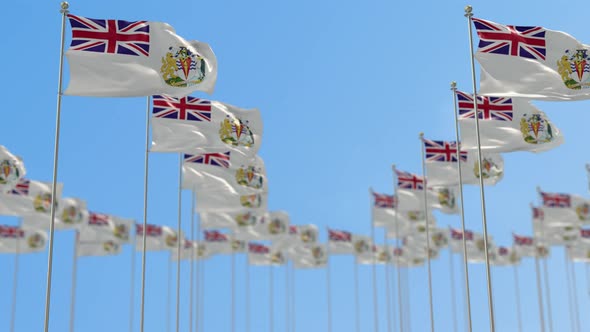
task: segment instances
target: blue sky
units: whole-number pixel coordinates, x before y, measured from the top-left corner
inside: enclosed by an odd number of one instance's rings
[[[419,131],[429,139],[455,139],[450,81],[457,81],[459,89],[471,91],[467,23],[463,15],[464,1],[398,2],[379,0],[355,1],[221,1],[206,2],[130,0],[124,1],[105,0],[98,2],[71,2],[71,13],[88,17],[169,22],[182,37],[209,42],[218,58],[220,76],[212,98],[246,108],[259,107],[264,121],[264,133],[260,156],[265,160],[269,182],[269,209],[287,210],[294,224],[316,223],[326,239],[326,226],[370,234],[369,186],[380,192],[393,192],[391,167],[421,173]],[[145,98],[93,98],[68,96],[63,98],[59,180],[64,183],[64,195],[84,198],[90,209],[138,220],[142,219]],[[4,102],[0,143],[23,158],[31,179],[51,181],[61,18],[58,1],[14,1],[0,25],[5,94],[13,96]],[[522,152],[505,154],[505,177],[498,185],[486,188],[488,229],[498,244],[511,245],[511,232],[531,234],[529,203],[539,201],[534,187],[588,196],[588,184],[584,166],[587,158],[587,101],[579,102],[535,102],[562,131],[567,143],[554,150],[540,154]],[[76,329],[80,331],[127,331],[128,321],[131,247],[116,257],[84,258],[79,261]],[[590,40],[586,23],[589,4],[579,3],[572,8],[555,1],[498,1],[472,1],[475,16],[504,24],[535,25],[568,32],[582,42]],[[21,256],[16,331],[37,331],[42,328],[47,254]],[[153,153],[150,158],[149,222],[176,226],[178,155]],[[229,331],[230,257],[215,257],[205,263],[205,331]],[[295,272],[297,331],[326,331],[325,270]],[[65,331],[68,325],[73,243],[73,232],[56,232],[51,331]],[[353,268],[351,257],[336,257],[331,260],[334,331],[354,331]],[[165,331],[168,253],[148,253],[146,331]],[[512,269],[492,268],[497,331],[517,331]],[[554,327],[570,331],[563,249],[554,247],[548,262]],[[432,265],[436,329],[451,331],[449,260],[446,250]],[[525,258],[519,267],[524,331],[539,330],[534,261]],[[416,268],[409,271],[412,331],[424,331],[429,328],[426,268]],[[252,331],[268,331],[268,268],[251,267]],[[484,265],[470,265],[474,331],[486,331],[488,323]],[[0,298],[0,330],[8,330],[14,256],[2,255],[0,259],[0,282],[6,291]],[[362,331],[373,330],[371,268],[360,266]],[[482,231],[478,187],[464,188],[467,228]],[[284,330],[284,268],[275,269],[275,331]],[[237,330],[244,331],[244,257],[237,257]],[[589,308],[584,266],[576,265],[580,311]],[[386,331],[384,269],[378,268],[380,331]],[[460,259],[454,256],[458,309],[463,308]],[[188,232],[191,195],[183,193],[183,224]],[[460,227],[459,216],[437,215],[439,225]],[[187,296],[182,297],[182,330],[187,330]],[[188,265],[184,263],[182,279],[183,292],[188,292]],[[0,223],[17,224],[16,217],[0,217]],[[139,257],[135,295],[139,294]],[[590,318],[582,315],[582,326],[590,325]],[[137,330],[139,298],[135,301]]]

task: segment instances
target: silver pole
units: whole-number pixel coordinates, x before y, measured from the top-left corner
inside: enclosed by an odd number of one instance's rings
[[[13,278],[12,301],[11,311],[10,332],[15,332],[16,312],[17,295],[18,281],[19,264],[20,252],[20,237],[17,237],[16,244],[16,248],[14,264]],[[20,218],[17,227],[21,227],[22,223]]]
[[[140,332],[144,332],[145,314],[145,288],[146,266],[147,226],[148,196],[148,175],[150,136],[149,138],[150,118],[150,98],[149,95],[146,99],[146,133],[144,163],[144,177],[143,210],[143,223],[142,246],[142,256],[141,279],[140,313]]]
[[[269,314],[270,332],[274,332],[274,272],[273,274],[274,266],[270,264],[269,268],[270,276],[269,275],[270,283],[269,305],[270,309]]]
[[[577,282],[575,272],[575,268],[574,263],[568,260],[567,261],[567,262],[570,266],[571,270],[573,290],[573,297],[575,313],[576,323],[576,327],[578,332],[581,332],[581,327],[580,322],[579,311],[577,293]],[[567,255],[566,258],[567,260]]]
[[[327,247],[327,254],[326,275],[326,287],[327,295],[326,293],[327,299],[327,318],[328,332],[332,332],[332,313],[331,292],[331,282],[330,284],[331,275],[330,271],[331,269],[329,244]]]
[[[246,274],[245,281],[246,285],[245,294],[246,307],[245,305],[246,323],[246,332],[250,332],[250,324],[251,326],[250,319],[251,319],[250,314],[250,302],[251,304],[250,295],[250,265],[248,261],[248,259],[246,259]]]
[[[397,283],[399,319],[399,324],[400,332],[403,332],[404,328],[404,321],[402,311],[403,310],[402,299],[401,274],[400,273],[401,267],[399,263],[399,256],[396,256],[397,266],[396,265],[397,277]],[[396,201],[398,198],[397,190],[397,186],[394,180],[394,198],[395,209],[394,224],[396,236],[396,248],[400,248],[399,235],[399,224],[398,215],[399,211],[397,207],[397,203]],[[395,171],[395,164],[392,164],[392,174],[396,174]]]
[[[181,209],[182,207],[182,175],[183,157],[182,153],[179,153],[179,165],[178,188],[178,197],[177,226],[178,230],[177,241],[177,258],[176,281],[176,332],[180,331],[180,286],[181,281],[180,277],[181,271],[181,250],[184,244],[184,239],[181,235],[182,213]]]
[[[421,144],[422,167],[424,180],[423,196],[424,200],[424,206],[426,225],[426,233],[427,255],[428,284],[429,296],[430,324],[432,332],[435,330],[433,302],[432,289],[432,275],[431,270],[430,245],[429,224],[428,207],[427,188],[426,177],[425,156],[423,144],[423,140],[424,134],[420,132],[419,136]]]
[[[74,331],[75,314],[75,310],[76,302],[75,304],[76,296],[77,272],[78,255],[79,241],[79,233],[76,229],[75,241],[73,255],[72,279],[71,290],[70,314],[69,331],[72,332]]]
[[[193,325],[194,291],[194,287],[193,287],[195,279],[194,278],[195,259],[194,252],[195,248],[191,248],[190,258],[189,287],[189,332],[193,332]],[[191,240],[193,244],[196,243],[195,224],[195,212],[194,214],[195,206],[195,200],[194,193],[195,192],[191,191],[191,209],[190,224]]]
[[[517,315],[518,331],[521,332],[523,331],[522,326],[521,303],[520,298],[520,291],[518,273],[518,266],[515,264],[513,267],[514,274],[515,290]]]
[[[232,244],[231,261],[231,309],[230,307],[231,315],[231,331],[234,332],[236,327],[235,320],[235,265],[235,253],[233,247],[233,242],[234,240],[233,233],[231,238],[232,240],[231,246]]]
[[[167,290],[166,311],[166,331],[170,332],[171,326],[171,312],[170,314],[171,306],[171,287],[172,281],[171,283],[172,278],[171,275],[172,265],[172,261],[171,256],[168,262],[167,275],[168,275],[167,286]],[[144,232],[145,234],[145,230],[144,228]]]
[[[289,275],[288,271],[289,265],[289,261],[287,261],[285,265],[285,332],[289,332],[290,327],[289,316],[290,312],[289,303],[290,299],[289,298]]]
[[[50,221],[48,245],[48,262],[46,284],[46,291],[44,319],[44,331],[48,332],[49,327],[51,296],[51,291],[52,271],[53,263],[54,227],[56,210],[57,180],[59,145],[60,132],[61,112],[62,89],[63,73],[64,44],[65,42],[65,26],[66,16],[69,12],[69,4],[66,2],[61,2],[60,7],[61,7],[60,12],[62,16],[60,51],[59,73],[58,78],[58,88],[56,112],[56,119],[55,138],[54,153],[51,202],[50,211]]]
[[[360,332],[360,313],[359,296],[359,292],[358,271],[358,265],[355,259],[354,264],[354,271],[355,293],[355,320],[356,332]]]
[[[461,206],[460,211],[462,235],[464,277],[465,299],[467,315],[468,331],[471,332],[472,328],[471,305],[470,300],[469,275],[467,253],[467,247],[465,235],[466,231],[464,213],[464,202],[463,187],[460,150],[461,146],[458,122],[457,95],[456,97],[456,82],[452,81],[451,84],[451,89],[453,92],[453,99],[454,111],[455,125],[457,148],[457,167],[459,179],[460,207]]]
[[[131,249],[131,264],[130,283],[130,287],[129,322],[129,332],[133,332],[134,316],[134,306],[135,300],[134,296],[135,290],[135,269],[136,253],[135,249],[136,241],[136,236],[134,235],[132,240],[133,246]]]
[[[372,255],[372,286],[373,290],[374,322],[374,331],[377,332],[379,331],[379,317],[378,313],[379,309],[378,304],[377,285],[376,274],[376,268],[375,255]],[[371,219],[371,237],[373,246],[375,242],[374,228],[374,224]]]
[[[388,332],[392,332],[392,327],[393,327],[392,323],[391,310],[391,298],[390,294],[391,290],[390,283],[389,269],[388,268],[390,263],[389,261],[384,265],[385,273],[386,295],[387,320],[387,322]],[[387,235],[385,230],[383,235],[384,239],[384,245],[388,253],[389,253],[389,248],[387,244]]]
[[[405,268],[404,271],[404,279],[406,292],[405,293],[406,310],[405,312],[407,316],[408,317],[404,320],[407,322],[407,332],[411,332],[412,328],[411,317],[411,303],[410,299],[411,299],[410,291],[411,289],[409,283],[409,268]]]
[[[292,285],[292,297],[291,295],[292,303],[292,307],[291,305],[292,311],[292,316],[293,332],[296,332],[296,321],[297,323],[296,316],[296,301],[295,294],[296,296],[296,291],[295,286],[296,288],[295,280],[296,282],[295,275],[295,269],[292,265],[291,272],[292,274],[291,278]]]
[[[451,302],[453,326],[453,330],[456,332],[458,331],[457,313],[456,306],[455,286],[454,265],[452,251],[449,243],[449,261],[450,275],[451,289],[450,287],[451,293]]]
[[[535,256],[535,267],[536,273],[537,289],[539,304],[539,312],[541,332],[544,332],[545,330],[544,310],[543,305],[543,299],[541,285],[541,280],[539,264],[539,260],[537,256]]]
[[[484,181],[482,172],[483,168],[479,128],[479,113],[477,107],[477,92],[475,71],[474,54],[472,32],[472,6],[466,6],[465,11],[465,15],[468,19],[469,38],[470,48],[470,55],[472,75],[474,106],[475,121],[478,157],[478,162],[480,166],[478,169],[478,174],[480,185],[481,208],[482,212],[482,223],[484,242],[486,274],[489,312],[490,328],[491,332],[495,332],[495,329],[492,283],[491,277],[488,246],[488,238],[485,203]]]
[[[574,311],[572,297],[572,287],[571,283],[570,272],[567,260],[567,251],[564,251],[564,264],[566,275],[568,294],[568,300],[569,314],[571,330],[573,331],[577,331],[574,325],[575,316]]]
[[[200,314],[199,313],[200,321],[200,327],[201,331],[205,331],[204,327],[205,327],[204,303],[205,297],[205,262],[203,262],[205,261],[201,262],[201,267],[200,271],[201,275],[200,280],[200,289],[199,294],[200,294],[199,298],[200,302],[199,308]]]
[[[547,267],[547,259],[545,258],[542,260],[545,285],[545,289],[547,302],[548,317],[549,331],[553,332],[552,310],[550,292],[549,281],[549,277]]]
[[[195,328],[197,332],[201,331],[200,325],[201,315],[200,316],[201,308],[201,303],[200,296],[201,292],[200,287],[200,280],[202,265],[202,258],[197,256],[196,267],[196,299],[196,306],[195,310],[196,322],[196,326]],[[196,233],[194,237],[198,244],[200,241],[200,235],[201,231],[200,222],[195,220],[196,224]],[[193,214],[196,210],[196,195],[194,191],[191,191],[192,199],[192,203],[193,205],[192,210]]]

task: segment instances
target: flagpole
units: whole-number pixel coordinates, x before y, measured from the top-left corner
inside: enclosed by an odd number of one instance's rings
[[[430,249],[431,251],[430,242],[429,228],[430,230],[428,211],[427,185],[426,176],[425,157],[423,143],[423,139],[424,135],[421,131],[419,137],[421,144],[422,168],[424,180],[424,185],[423,192],[426,227],[425,226],[426,232],[427,256],[428,284],[429,296],[430,323],[432,332],[435,331],[433,302],[432,289],[431,256]]]
[[[379,332],[379,319],[378,310],[379,312],[378,303],[377,287],[376,272],[376,265],[375,256],[373,252],[372,257],[372,286],[373,290],[374,322],[374,331]],[[371,227],[371,236],[372,246],[370,249],[372,252],[375,245],[375,229],[374,224],[372,216],[370,221]],[[372,208],[371,210],[371,217],[372,215]]]
[[[327,318],[328,332],[332,332],[332,314],[331,291],[331,285],[330,281],[331,277],[330,250],[329,247],[330,249],[329,243],[326,248],[327,259],[326,270],[326,287],[327,295],[326,293],[327,299]]]
[[[453,322],[453,330],[456,332],[458,331],[457,312],[456,307],[455,286],[454,265],[452,251],[450,247],[450,242],[449,244],[449,261],[450,273],[451,291],[451,295]]]
[[[384,267],[385,273],[386,296],[387,321],[388,332],[392,332],[392,328],[391,305],[391,298],[390,294],[391,290],[390,283],[390,279],[388,267],[389,267],[390,262],[389,259]],[[387,244],[387,235],[385,230],[383,235],[384,239],[384,246],[387,253],[389,254],[389,247]]]
[[[181,238],[181,228],[182,214],[181,210],[182,206],[182,177],[183,161],[183,157],[182,153],[179,153],[179,166],[178,187],[177,226],[178,230],[177,241],[177,260],[176,283],[176,332],[180,332],[180,289],[181,257],[181,249],[184,244],[184,238]]]
[[[147,228],[148,195],[148,175],[150,136],[149,138],[150,118],[150,98],[149,95],[146,99],[146,126],[144,164],[144,181],[143,204],[143,223],[142,246],[142,257],[141,280],[140,312],[140,332],[144,332],[145,314],[145,288],[146,264]],[[169,311],[169,306],[166,310]]]
[[[407,320],[407,332],[411,332],[412,328],[411,319],[411,303],[410,299],[411,299],[410,291],[411,289],[409,285],[409,267],[404,268],[404,280],[406,285],[405,286],[406,291],[405,293],[406,311],[405,311],[407,315],[406,322]]]
[[[517,313],[518,331],[521,332],[523,331],[522,326],[521,310],[520,291],[518,273],[518,266],[515,264],[513,267],[514,274],[515,292],[516,299]]]
[[[567,251],[564,251],[564,264],[567,283],[568,296],[568,300],[569,314],[571,330],[575,332],[576,331],[577,331],[575,326],[574,325],[575,316],[574,311],[572,297],[572,288],[570,274],[567,257]]]
[[[80,231],[76,230],[74,247],[73,254],[72,279],[71,288],[70,314],[69,329],[70,332],[74,332],[75,310],[76,291],[77,277],[77,267],[78,259],[79,237],[79,232]]]
[[[234,237],[232,232],[231,241],[231,295],[231,331],[234,332],[236,327],[235,324],[235,262],[234,241]]]
[[[195,317],[196,315],[195,330],[198,332],[200,331],[200,322],[201,318],[200,313],[201,308],[200,293],[200,280],[202,265],[202,261],[203,257],[197,257],[196,264],[196,269],[195,273],[196,291],[195,297],[196,295]],[[195,235],[194,237],[197,242],[197,250],[200,243],[199,239],[201,231],[200,222],[195,219],[196,226]],[[196,195],[194,190],[191,190],[193,208],[192,206],[192,213],[196,216]]]
[[[480,186],[481,207],[482,215],[482,224],[484,240],[485,262],[489,312],[490,328],[490,332],[495,332],[494,310],[493,303],[493,296],[491,275],[489,258],[487,225],[483,173],[482,175],[483,168],[481,148],[479,128],[479,120],[478,105],[475,70],[474,55],[472,32],[472,6],[465,6],[465,15],[468,19],[469,39],[473,89],[475,121],[478,158],[478,174]]]
[[[199,286],[200,286],[199,296],[198,300],[200,301],[199,308],[199,317],[200,329],[202,332],[204,331],[205,323],[204,325],[205,319],[204,311],[205,287],[205,262],[203,261],[199,261],[200,265],[200,270],[199,272],[201,273]]]
[[[568,259],[567,261],[570,266],[571,270],[573,289],[572,287],[573,293],[573,297],[575,312],[576,322],[577,332],[581,332],[580,318],[579,315],[578,299],[577,294],[577,282],[575,272],[575,268],[574,263],[569,260]],[[567,255],[566,254],[566,258],[567,260]]]
[[[549,278],[547,266],[547,257],[542,260],[545,285],[545,289],[547,301],[548,318],[549,330],[551,332],[553,332],[552,308],[551,303],[550,291],[549,282]]]
[[[400,332],[403,332],[404,328],[404,321],[402,313],[403,308],[402,301],[402,294],[401,279],[400,272],[401,268],[399,260],[399,254],[396,257],[397,262],[396,266],[397,278],[398,305],[399,315],[399,322]],[[399,237],[398,212],[399,214],[398,206],[398,202],[397,187],[394,180],[393,184],[394,198],[394,207],[395,211],[394,220],[394,224],[396,236],[396,249],[400,249],[399,242]],[[396,168],[395,164],[392,164],[392,174],[396,174],[395,170]]]
[[[246,262],[246,273],[245,281],[246,285],[245,294],[246,308],[245,306],[246,316],[246,326],[245,330],[246,332],[250,332],[250,279],[250,265],[247,257]]]
[[[269,305],[270,309],[269,314],[270,332],[274,332],[274,275],[273,271],[275,266],[271,264],[269,267],[269,274],[270,272],[269,278],[270,282],[268,283],[270,284]]]
[[[456,93],[456,82],[452,81],[451,84],[451,89],[453,92],[453,100],[454,110],[455,126],[457,149],[457,166],[459,181],[460,204],[461,206],[460,215],[461,221],[462,237],[464,272],[465,299],[467,314],[468,331],[471,332],[472,330],[471,303],[470,299],[469,276],[467,253],[467,247],[465,235],[466,231],[464,213],[464,204],[463,185],[462,172],[460,162],[461,158],[460,151],[460,146],[461,148],[458,121],[457,98]]]
[[[18,281],[19,263],[20,253],[20,237],[17,237],[16,242],[16,248],[14,264],[13,281],[12,298],[11,315],[10,328],[10,332],[15,332],[16,312],[17,295]],[[20,218],[17,227],[21,228],[22,220]]]
[[[194,278],[195,258],[194,251],[199,248],[194,248],[191,246],[190,258],[189,287],[189,332],[193,332],[193,314],[194,286]],[[191,190],[191,205],[190,228],[192,245],[196,244],[195,223],[195,212],[194,214],[195,206],[195,198],[194,191]]]
[[[134,314],[134,304],[135,282],[135,275],[136,247],[135,249],[136,243],[136,235],[133,235],[133,242],[132,240],[133,245],[131,249],[131,262],[130,283],[130,287],[129,322],[129,332],[133,332]]]
[[[585,272],[587,284],[587,290],[590,298],[590,265],[587,261],[584,265],[585,265]]]
[[[289,275],[288,271],[290,262],[287,260],[285,264],[285,331],[288,332],[290,327],[289,321],[290,317],[289,312],[290,314],[289,301]]]
[[[167,291],[166,312],[166,331],[170,332],[171,324],[171,312],[170,314],[171,306],[171,282],[172,276],[171,278],[172,262],[172,257],[170,256],[168,261],[167,276],[168,276],[167,281]],[[144,228],[144,232],[145,234],[145,230]]]
[[[543,299],[541,285],[541,280],[539,264],[539,260],[536,254],[535,257],[535,267],[536,273],[537,289],[539,304],[539,315],[540,320],[541,332],[544,332],[545,330],[544,310],[543,305]]]
[[[44,315],[44,331],[48,332],[49,327],[51,296],[51,291],[52,271],[53,263],[54,227],[56,211],[57,179],[59,147],[61,112],[62,89],[63,77],[63,60],[64,56],[65,28],[66,16],[69,12],[69,4],[65,1],[60,4],[62,17],[59,70],[58,81],[58,87],[56,113],[55,143],[54,148],[53,172],[52,181],[52,191],[50,211],[50,221],[48,245],[48,256],[46,286],[45,308]]]
[[[355,320],[356,332],[360,332],[360,315],[359,296],[359,292],[358,271],[358,265],[355,259],[354,264],[354,268],[355,296]]]
[[[292,297],[291,295],[292,303],[292,307],[291,305],[292,311],[292,321],[293,329],[292,327],[293,332],[296,332],[296,297],[295,299],[296,292],[296,288],[295,280],[296,282],[295,275],[295,270],[294,266],[291,266],[291,283]]]

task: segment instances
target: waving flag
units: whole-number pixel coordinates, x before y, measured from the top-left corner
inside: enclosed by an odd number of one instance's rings
[[[0,145],[0,192],[3,193],[9,192],[15,188],[19,182],[19,180],[25,176],[26,170],[22,161],[11,153],[4,146]]]
[[[260,266],[271,265],[280,265],[285,264],[286,260],[285,256],[281,250],[256,243],[248,243],[248,258],[249,264],[254,265]]]
[[[167,226],[148,224],[145,229],[146,241],[146,251],[162,251],[176,248],[178,244],[179,238],[183,238],[182,232],[179,237],[177,231]],[[136,232],[135,241],[136,251],[143,251],[143,241],[144,229],[143,224],[136,224]]]
[[[425,156],[426,162],[457,162],[457,145],[455,141],[440,141],[425,139],[423,139],[424,146],[425,152]],[[462,162],[467,160],[467,151],[460,151],[460,158]]]
[[[587,199],[578,195],[561,193],[554,193],[544,192],[538,189],[543,203],[543,210],[548,217],[558,218],[563,224],[576,224],[580,223],[585,224],[590,223],[590,199]]]
[[[178,98],[161,95],[153,96],[152,135],[152,144],[151,151],[158,152],[184,152],[188,153],[223,152],[230,150],[252,157],[256,154],[261,144],[263,125],[259,109],[243,109],[222,102],[199,99],[191,96]]]
[[[474,17],[473,22],[480,40],[478,51],[475,55],[481,66],[480,94],[502,97],[522,97],[536,99],[561,100],[577,100],[590,98],[590,94],[587,89],[590,85],[590,58],[587,47],[566,33],[535,26],[522,26],[504,25],[480,19]]]
[[[306,269],[321,268],[326,266],[328,262],[328,252],[326,244],[315,244],[305,248],[292,258],[294,268],[299,269]]]
[[[28,253],[41,252],[45,250],[45,245],[47,241],[47,236],[46,232],[38,229],[5,225],[0,225],[0,253]]]
[[[329,254],[363,254],[370,250],[372,243],[371,239],[369,237],[365,236],[356,235],[344,230],[328,229],[328,235],[329,239],[328,244]]]
[[[77,198],[61,198],[59,201],[58,208],[54,225],[55,229],[59,230],[74,229],[80,230],[87,224],[89,215],[88,211],[86,207],[86,202]],[[22,218],[23,226],[42,229],[49,229],[50,225],[50,218],[44,215],[27,215]]]
[[[92,256],[109,256],[120,255],[122,248],[122,244],[115,240],[106,240],[104,241],[98,241],[94,242],[88,241],[79,241],[77,251],[77,257]]]
[[[21,178],[15,188],[11,191],[7,193],[0,193],[0,215],[31,216],[42,220],[49,224],[52,196],[51,183],[32,180]],[[59,207],[63,185],[58,182],[56,190],[57,195],[56,200],[56,206]]]
[[[196,194],[196,208],[199,213],[208,212],[222,213],[253,212],[263,212],[267,210],[267,193],[242,194],[231,192],[218,191],[213,194],[197,191]]]
[[[508,247],[500,246],[494,249],[493,255],[490,255],[491,260],[490,263],[497,266],[508,266],[515,265],[520,263],[520,257],[514,248]]]
[[[195,41],[187,41],[175,34],[174,29],[166,23],[143,21],[130,21],[107,19],[93,19],[69,14],[68,18],[72,29],[72,39],[70,47],[66,53],[70,67],[70,82],[65,94],[71,95],[125,97],[132,96],[146,96],[158,94],[165,94],[175,96],[185,96],[196,90],[212,93],[217,77],[217,64],[215,56],[207,44]]]
[[[415,190],[423,190],[425,181],[423,177],[409,172],[400,171],[396,169],[395,171],[397,176],[398,182],[398,188],[402,189]]]
[[[549,253],[548,248],[544,245],[532,237],[513,234],[513,246],[517,253],[518,254],[523,257],[546,257]]]
[[[557,207],[531,206],[532,212],[533,229],[544,227],[553,226],[567,226],[581,223],[579,217],[575,209],[561,208]]]
[[[564,140],[560,131],[550,120],[545,113],[539,110],[527,100],[520,98],[478,96],[477,110],[479,115],[480,137],[481,150],[492,152],[505,152],[520,151],[541,152],[549,150],[563,144]],[[477,149],[474,114],[474,106],[473,95],[457,91],[459,115],[459,122],[462,138],[461,147],[465,150],[472,150]]]

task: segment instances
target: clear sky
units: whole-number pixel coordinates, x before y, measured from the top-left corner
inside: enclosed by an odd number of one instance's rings
[[[171,24],[181,36],[210,43],[219,62],[219,80],[211,98],[246,108],[259,107],[264,121],[263,143],[259,153],[266,163],[269,182],[269,208],[287,210],[294,224],[316,223],[325,242],[327,226],[365,234],[370,232],[369,186],[378,191],[393,193],[391,163],[406,171],[421,173],[419,131],[432,139],[453,140],[455,136],[450,81],[457,81],[459,90],[472,91],[465,1],[317,1],[222,0],[212,1],[101,0],[71,2],[71,13],[87,17],[162,21]],[[92,210],[142,220],[145,98],[63,97],[59,181],[64,183],[64,195],[84,198]],[[6,5],[0,28],[3,89],[9,98],[3,103],[0,144],[23,157],[30,179],[51,181],[61,18],[58,1],[13,1]],[[532,233],[529,203],[539,201],[534,187],[589,196],[586,172],[589,101],[579,102],[535,102],[562,131],[567,143],[554,150],[539,154],[524,152],[505,154],[505,179],[486,190],[489,233],[499,245],[512,245],[511,232],[526,234]],[[127,246],[118,257],[88,257],[79,260],[76,330],[80,331],[128,331],[131,247]],[[590,4],[581,2],[569,6],[557,1],[496,1],[472,1],[475,16],[504,24],[535,25],[568,32],[583,42],[590,42],[587,18]],[[20,258],[16,331],[41,331],[43,322],[47,254],[33,254]],[[173,154],[151,154],[149,181],[149,222],[176,226],[178,156]],[[221,255],[205,262],[205,331],[229,331],[230,258]],[[326,331],[325,271],[295,271],[297,331]],[[56,232],[51,331],[66,331],[68,326],[74,232]],[[168,253],[149,253],[147,257],[146,331],[165,331]],[[354,331],[353,257],[336,257],[331,260],[334,331]],[[553,247],[548,263],[554,327],[560,331],[570,330],[563,248]],[[512,268],[492,268],[497,331],[517,331]],[[432,263],[436,330],[452,331],[448,250]],[[412,331],[426,331],[429,327],[426,268],[416,268],[409,271]],[[534,262],[529,257],[519,266],[524,331],[539,331]],[[268,331],[268,268],[251,267],[252,331]],[[489,328],[484,265],[470,265],[474,332]],[[0,255],[0,331],[8,331],[14,263],[13,255]],[[373,330],[371,269],[360,266],[362,331]],[[478,188],[472,185],[464,190],[467,228],[482,231]],[[284,331],[284,268],[275,269],[275,331]],[[237,257],[238,331],[244,331],[244,257]],[[579,308],[584,313],[590,306],[584,266],[576,265]],[[461,259],[454,255],[459,327],[463,329]],[[380,331],[386,331],[384,269],[378,270]],[[189,231],[190,193],[183,194],[183,229]],[[459,216],[437,215],[439,225],[460,227]],[[182,330],[187,332],[187,296],[183,296]],[[183,263],[182,292],[188,292],[188,265]],[[139,259],[137,255],[135,294],[139,294]],[[0,223],[17,224],[17,217],[0,217]],[[138,330],[139,296],[135,303],[135,325]],[[590,326],[589,315],[581,315],[582,326]],[[64,80],[69,81],[66,63]],[[69,24],[65,33],[69,44]]]

